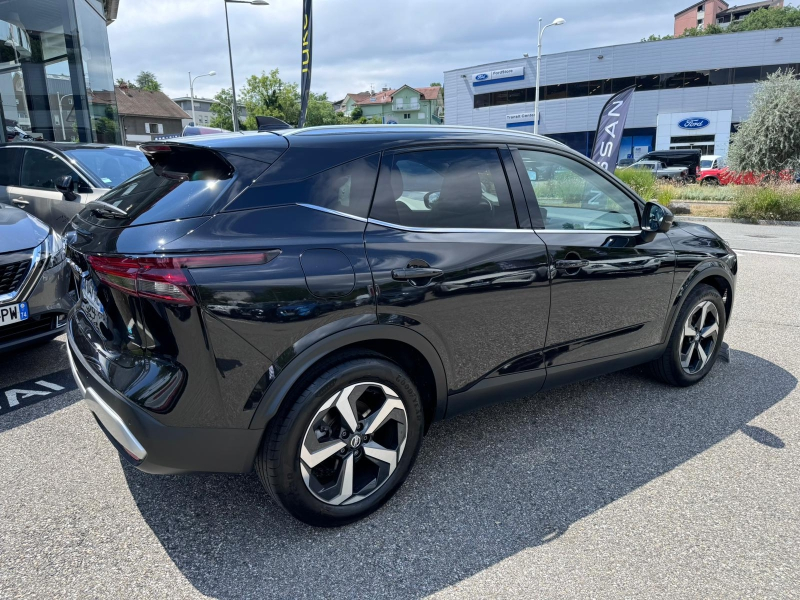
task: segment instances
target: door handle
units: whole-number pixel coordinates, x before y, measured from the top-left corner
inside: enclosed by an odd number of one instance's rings
[[[22,198],[15,198],[17,199],[12,199],[12,203],[18,206],[25,206],[29,205],[29,201],[25,200]]]
[[[591,263],[587,260],[582,259],[580,260],[559,260],[555,262],[556,269],[566,269],[564,270],[577,269],[582,268],[587,266]]]
[[[426,267],[407,267],[409,268],[395,269],[391,272],[393,280],[404,281],[414,279],[430,279],[440,276],[444,273],[441,269]]]

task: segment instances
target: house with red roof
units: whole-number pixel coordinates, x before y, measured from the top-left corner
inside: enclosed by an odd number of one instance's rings
[[[438,86],[414,88],[406,84],[396,89],[386,89],[375,93],[368,92],[348,94],[341,105],[341,111],[350,116],[356,108],[360,108],[364,117],[369,120],[377,116],[383,123],[394,124],[443,124],[444,118],[444,95],[443,88]]]

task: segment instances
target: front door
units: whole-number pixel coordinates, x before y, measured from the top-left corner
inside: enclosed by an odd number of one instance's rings
[[[483,378],[516,376],[538,370],[544,378],[542,350],[544,344],[550,303],[546,248],[530,227],[519,179],[511,162],[511,190],[500,148],[435,149],[384,154],[376,194],[365,234],[367,253],[378,295],[378,321],[410,328],[425,336],[436,348],[445,363],[450,393],[464,391]],[[537,392],[535,376],[530,378],[528,392]],[[517,212],[524,226],[518,226]]]
[[[521,170],[524,166],[523,184],[533,200],[529,206],[536,231],[547,245],[552,274],[550,319],[546,344],[547,366],[552,367],[618,355],[654,346],[660,343],[670,300],[675,268],[675,252],[666,234],[642,235],[640,228],[640,205],[619,183],[606,175],[588,161],[550,150],[520,149],[515,155]]]
[[[83,196],[91,194],[92,190],[76,171],[72,168],[58,155],[43,149],[25,148],[21,166],[19,186],[9,187],[7,193],[12,202],[51,226],[58,232],[62,232],[70,219],[82,209],[81,200]],[[74,200],[67,200],[55,186],[57,179],[65,174],[73,177],[73,191],[82,193]]]

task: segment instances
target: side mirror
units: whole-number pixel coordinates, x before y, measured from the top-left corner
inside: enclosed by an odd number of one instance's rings
[[[674,220],[674,215],[669,209],[653,201],[646,202],[646,204],[643,212],[641,226],[642,231],[653,233],[669,231]]]
[[[65,176],[58,177],[55,182],[56,189],[61,192],[67,201],[75,201],[79,196],[73,191],[72,180],[72,175],[63,175]]]

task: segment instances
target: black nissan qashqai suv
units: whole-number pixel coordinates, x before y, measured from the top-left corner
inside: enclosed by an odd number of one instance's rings
[[[583,156],[545,137],[486,128],[361,126],[196,137],[186,141],[146,143],[141,147],[152,165],[83,210],[67,227],[67,254],[81,296],[68,322],[68,351],[75,377],[98,424],[125,458],[147,473],[256,471],[270,494],[293,516],[314,525],[338,526],[369,514],[388,500],[408,475],[430,423],[468,410],[646,362],[656,377],[673,385],[692,385],[708,374],[719,354],[734,299],[737,258],[724,241],[704,226],[674,222],[667,208],[645,201]]]

